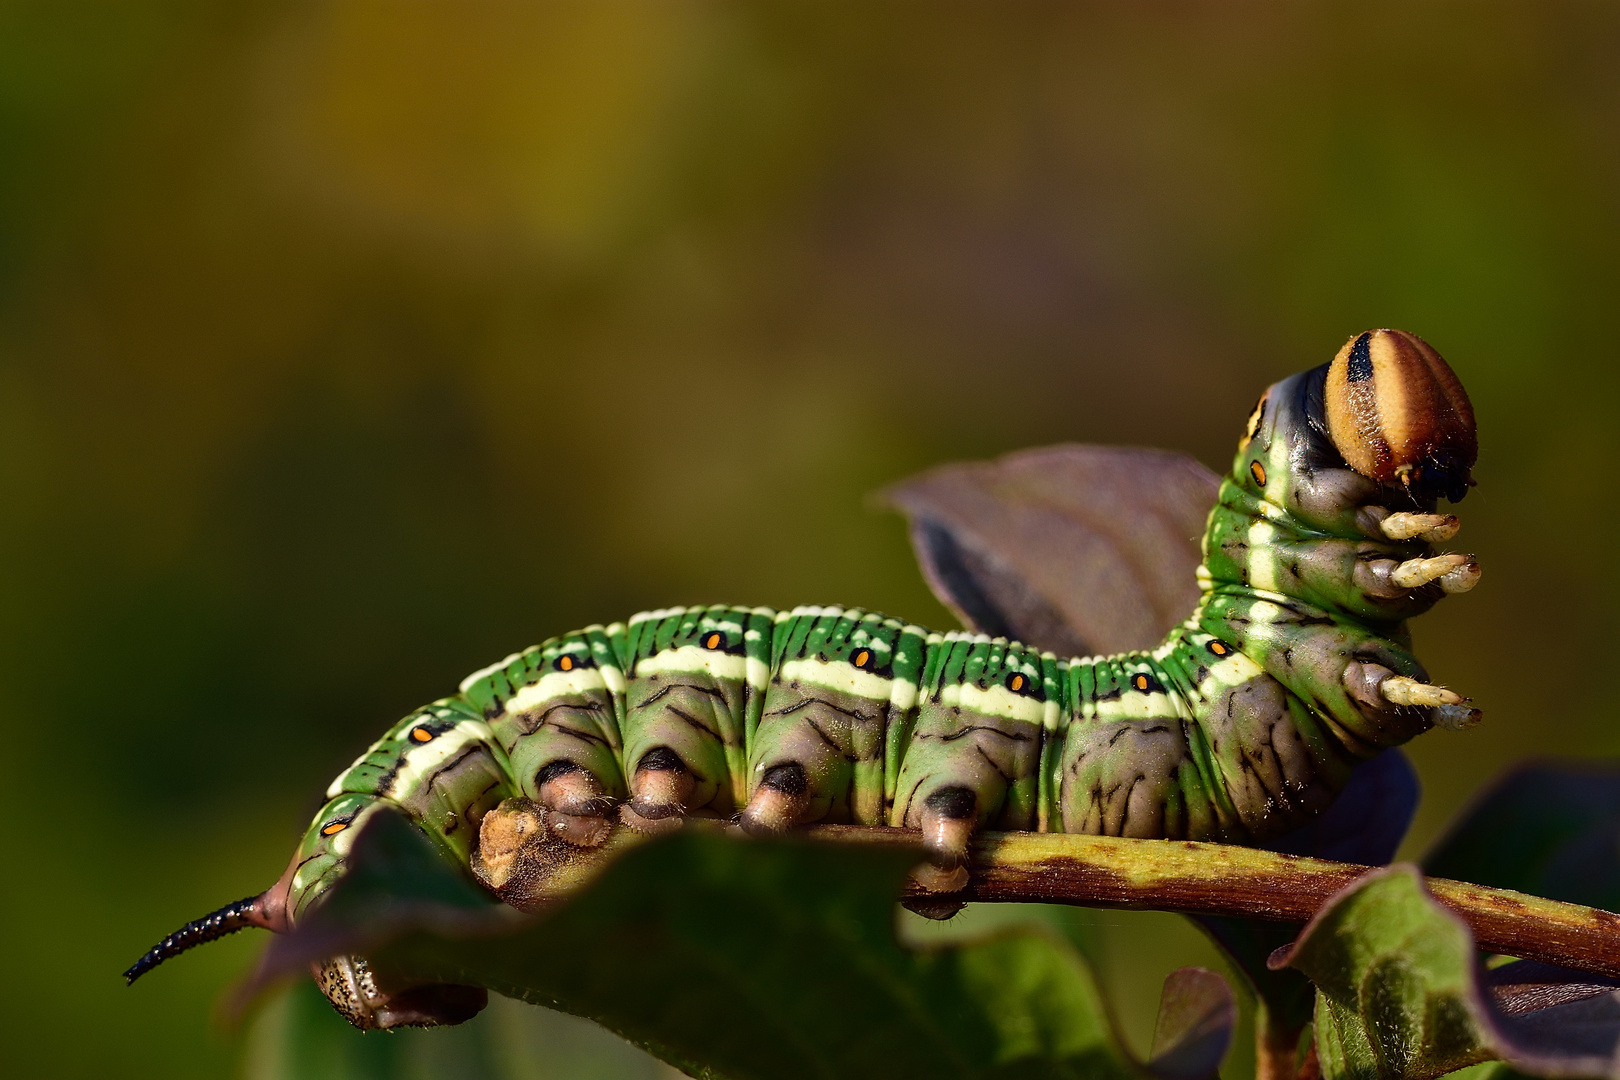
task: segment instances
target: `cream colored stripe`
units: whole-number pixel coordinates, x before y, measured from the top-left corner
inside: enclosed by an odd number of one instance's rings
[[[960,703],[962,708],[988,716],[998,716],[1039,724],[1044,720],[1044,704],[1030,697],[1018,695],[997,684],[983,690],[971,682],[960,686]]]
[[[684,646],[677,649],[664,651],[639,662],[634,669],[637,678],[658,674],[689,674],[704,672],[718,679],[743,680],[747,677],[746,657],[692,646]]]
[[[506,713],[519,713],[567,694],[581,694],[605,688],[606,669],[579,668],[568,672],[557,671],[549,672],[537,682],[519,689],[505,704]]]
[[[1097,702],[1097,717],[1104,719],[1144,719],[1175,717],[1181,714],[1170,695],[1162,692],[1145,693],[1127,690],[1120,698],[1113,700],[1101,700]]]
[[[405,753],[388,789],[380,794],[391,797],[397,797],[394,793],[414,792],[427,774],[471,743],[491,741],[489,725],[477,720],[465,720],[426,743],[415,746]]]
[[[781,674],[783,678],[851,694],[871,701],[891,701],[893,694],[893,680],[870,673],[844,661],[821,661],[811,657],[784,663]]]
[[[748,684],[756,689],[762,690],[767,686],[769,679],[769,669],[767,664],[753,657],[746,657],[746,677]]]
[[[1247,560],[1249,572],[1249,584],[1252,588],[1274,591],[1278,590],[1277,559],[1270,546],[1276,537],[1278,531],[1275,526],[1265,521],[1254,521],[1247,531]]]

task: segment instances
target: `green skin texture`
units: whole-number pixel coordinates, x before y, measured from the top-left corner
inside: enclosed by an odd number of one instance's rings
[[[1359,706],[1343,685],[1346,665],[1359,659],[1423,681],[1402,621],[1428,608],[1442,593],[1432,585],[1386,600],[1362,592],[1352,580],[1357,560],[1421,556],[1423,544],[1385,541],[1364,506],[1414,506],[1345,467],[1317,422],[1323,367],[1274,385],[1260,403],[1207,524],[1199,606],[1153,650],[1098,658],[1059,658],[1013,642],[964,632],[936,633],[860,609],[696,607],[661,610],[554,638],[469,677],[459,692],[403,718],[333,783],[298,852],[287,909],[294,923],[339,876],[361,820],[380,806],[397,805],[464,867],[471,860],[483,814],[511,796],[538,798],[538,772],[562,759],[591,772],[613,799],[625,799],[627,771],[657,746],[675,751],[696,779],[689,815],[728,817],[740,812],[769,768],[797,761],[810,784],[809,821],[918,827],[928,795],[953,786],[974,792],[978,827],[1256,844],[1298,827],[1330,804],[1358,762],[1429,729],[1428,709]]]

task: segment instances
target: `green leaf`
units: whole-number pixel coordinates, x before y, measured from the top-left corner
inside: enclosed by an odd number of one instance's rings
[[[675,1071],[586,1020],[496,997],[485,1013],[455,1028],[409,1029],[364,1034],[353,1029],[333,1010],[311,980],[302,979],[273,998],[255,1019],[247,1041],[243,1080],[441,1080],[447,1076],[462,1080],[670,1080]]]
[[[1273,966],[1291,966],[1305,973],[1319,989],[1314,1017],[1317,1053],[1325,1078],[1426,1078],[1496,1057],[1529,1075],[1620,1077],[1620,1004],[1612,982],[1537,964],[1483,973],[1471,933],[1463,922],[1432,899],[1415,867],[1398,866],[1370,871],[1330,901],[1289,948],[1272,959]]]
[[[1573,763],[1529,765],[1514,770],[1493,784],[1423,861],[1425,871],[1432,875],[1499,887],[1612,911],[1620,909],[1620,768]]]
[[[1415,770],[1400,749],[1390,749],[1359,766],[1342,792],[1326,812],[1306,826],[1277,840],[1271,847],[1285,853],[1370,865],[1390,862],[1409,826],[1419,800],[1419,785]],[[1280,1069],[1291,1070],[1300,1035],[1313,1016],[1315,994],[1312,984],[1296,970],[1270,968],[1267,958],[1298,936],[1300,925],[1234,917],[1202,915],[1192,917],[1244,977],[1257,1001],[1257,1053]]]
[[[627,849],[579,892],[539,918],[446,902],[457,871],[441,861],[431,870],[418,855],[429,843],[400,819],[379,814],[354,843],[352,872],[296,934],[274,943],[262,976],[294,970],[325,950],[364,951],[383,985],[447,983],[477,986],[591,1018],[693,1075],[734,1078],[820,1078],[865,1075],[955,1077],[1144,1077],[1156,1075],[1134,1061],[1119,1041],[1089,968],[1065,941],[1033,930],[1008,932],[968,945],[921,950],[903,948],[895,935],[895,898],[918,853],[902,847],[817,843],[801,839],[742,840],[713,829],[691,828]],[[1219,1055],[1210,1052],[1220,1022],[1218,996],[1206,982],[1196,1007],[1181,1009],[1190,1020],[1165,1022],[1203,1048],[1203,1071],[1170,1070],[1165,1076],[1211,1076]]]

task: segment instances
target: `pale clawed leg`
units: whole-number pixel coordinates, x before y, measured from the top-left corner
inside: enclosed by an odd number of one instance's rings
[[[694,775],[677,753],[666,747],[655,747],[642,755],[629,782],[630,800],[620,808],[621,820],[630,827],[645,833],[662,833],[678,828],[682,822],[696,786]]]
[[[1407,560],[1397,564],[1378,566],[1372,570],[1382,588],[1415,589],[1436,581],[1446,594],[1465,593],[1477,585],[1482,575],[1482,570],[1473,554],[1441,554]],[[1439,543],[1453,538],[1461,528],[1459,518],[1453,514],[1395,512],[1388,514],[1379,521],[1379,529],[1388,539],[1400,541],[1417,539],[1429,543]],[[1383,590],[1369,589],[1377,595],[1386,595]]]
[[[1376,663],[1353,661],[1345,668],[1343,684],[1353,699],[1366,710],[1378,711],[1394,707],[1413,707],[1427,709],[1432,724],[1449,730],[1458,730],[1478,724],[1482,718],[1481,710],[1469,706],[1467,698],[1449,689],[1396,674],[1388,668]]]
[[[1468,704],[1468,699],[1448,689],[1394,674],[1380,665],[1351,662],[1344,675],[1345,686],[1362,706],[1374,710],[1395,706],[1426,708],[1434,725],[1449,730],[1461,730],[1481,722],[1482,712]],[[1356,565],[1356,584],[1371,595],[1387,597],[1433,584],[1448,596],[1469,592],[1479,583],[1483,570],[1472,554],[1443,554],[1409,559],[1398,563],[1391,559],[1370,560]],[[1435,544],[1453,538],[1461,526],[1455,514],[1388,513],[1378,523],[1385,537],[1399,541],[1416,539]]]
[[[1446,590],[1450,592],[1468,591],[1478,580],[1481,572],[1472,555],[1456,554],[1447,554],[1433,557],[1411,559],[1398,564],[1390,573],[1390,581],[1403,588],[1415,589],[1434,581],[1444,582],[1449,578],[1454,587]]]
[[[1392,675],[1381,683],[1380,692],[1386,700],[1396,705],[1427,707],[1461,704],[1464,700],[1462,696],[1446,688],[1421,682],[1407,677]]]
[[[1443,591],[1449,594],[1458,594],[1468,592],[1477,585],[1482,575],[1482,570],[1473,556],[1467,556],[1465,562],[1441,575],[1437,580]]]
[[[1444,542],[1454,537],[1460,529],[1459,519],[1452,514],[1396,512],[1388,515],[1381,520],[1380,529],[1388,539],[1399,541],[1413,539],[1418,539],[1431,543]]]

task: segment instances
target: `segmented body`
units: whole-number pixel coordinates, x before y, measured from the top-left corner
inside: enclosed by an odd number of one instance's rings
[[[1431,684],[1410,651],[1404,621],[1480,580],[1472,555],[1435,554],[1428,545],[1456,535],[1457,518],[1433,512],[1437,498],[1462,499],[1478,452],[1472,407],[1454,373],[1425,341],[1401,330],[1372,330],[1348,340],[1331,363],[1272,385],[1255,408],[1204,529],[1195,610],[1151,650],[1072,659],[983,633],[938,633],[860,609],[672,608],[554,638],[468,677],[458,693],[408,715],[336,779],[286,872],[266,892],[231,903],[165,937],[124,974],[131,982],[172,956],[250,925],[288,932],[343,874],[365,818],[389,807],[401,811],[502,901],[523,909],[552,898],[546,870],[606,842],[615,817],[634,830],[661,831],[687,816],[732,817],[756,835],[817,822],[917,827],[928,863],[914,873],[928,900],[913,908],[940,917],[957,906],[973,829],[994,828],[1257,843],[1291,830],[1327,807],[1360,762],[1435,725],[1465,728],[1481,718],[1460,694]],[[1152,576],[1178,568],[1215,478],[1196,463],[1150,451],[1069,446],[984,467],[947,467],[896,488],[930,587],[967,624],[1071,648],[1097,629],[1147,613]],[[316,982],[340,1013],[361,1029],[463,1022],[484,1005],[483,989],[454,985],[381,987],[364,955],[315,963]],[[1114,637],[1133,646],[1151,634]]]
[[[1410,558],[1422,544],[1388,540],[1364,511],[1384,489],[1346,468],[1316,427],[1324,368],[1278,384],[1257,409],[1208,523],[1198,608],[1155,649],[1100,658],[1063,658],[982,634],[935,632],[859,609],[704,607],[668,609],[554,638],[468,677],[458,693],[406,716],[335,781],[298,854],[286,910],[294,921],[338,876],[362,818],[385,804],[402,808],[464,865],[473,857],[482,816],[508,797],[540,798],[545,779],[572,766],[592,774],[608,798],[623,800],[635,769],[683,767],[694,779],[685,812],[726,818],[740,812],[773,767],[800,765],[811,797],[800,820],[914,826],[932,795],[967,791],[969,812],[980,827],[1253,843],[1295,827],[1329,804],[1358,761],[1430,727],[1429,710],[1358,699],[1348,674],[1358,662],[1422,680],[1401,620],[1432,605],[1440,589],[1368,590],[1356,564]]]

